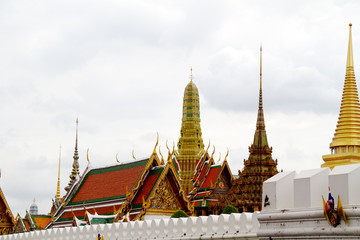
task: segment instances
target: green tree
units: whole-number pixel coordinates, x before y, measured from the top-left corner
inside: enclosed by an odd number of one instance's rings
[[[239,213],[237,209],[233,206],[231,205],[227,205],[222,212],[222,214],[228,214],[235,213]]]
[[[189,217],[185,212],[181,210],[178,210],[176,211],[172,214],[171,218],[178,218],[185,217]]]

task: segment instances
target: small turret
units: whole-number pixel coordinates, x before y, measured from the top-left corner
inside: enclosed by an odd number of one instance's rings
[[[65,190],[68,192],[70,190],[71,186],[75,180],[77,175],[79,175],[79,165],[78,161],[79,157],[78,152],[78,117],[76,120],[76,138],[74,154],[73,159],[72,171],[70,177],[69,175],[70,180],[68,186],[65,187]]]

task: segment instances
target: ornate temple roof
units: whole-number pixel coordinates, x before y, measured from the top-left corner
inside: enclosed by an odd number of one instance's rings
[[[83,219],[86,211],[90,212],[92,214],[114,214],[114,207],[117,211],[123,202],[133,198],[135,192],[139,189],[144,177],[151,168],[158,165],[158,161],[157,156],[152,155],[150,158],[102,168],[90,169],[86,170],[80,179],[74,183],[64,199],[63,205],[55,212],[53,226],[67,226],[72,223],[74,213],[79,219]]]
[[[242,172],[239,171],[239,178],[235,179],[232,186],[227,194],[219,200],[221,201],[212,208],[220,210],[230,204],[238,208],[243,211],[260,211],[262,204],[262,185],[264,181],[278,173],[276,168],[277,164],[277,159],[275,162],[272,157],[272,148],[269,147],[265,127],[265,122],[263,108],[262,83],[262,47],[260,47],[260,79],[259,100],[259,104],[257,116],[256,128],[252,145],[249,148],[249,156],[247,160],[244,160],[244,168]]]
[[[360,163],[360,107],[358,94],[354,70],[352,40],[351,24],[349,24],[349,39],[347,56],[346,71],[344,86],[339,116],[337,125],[334,136],[330,144],[331,154],[322,156],[325,163],[320,166],[333,168],[334,166],[355,163]]]

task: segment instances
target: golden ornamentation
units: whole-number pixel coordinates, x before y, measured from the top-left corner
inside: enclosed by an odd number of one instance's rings
[[[156,143],[154,147],[153,154],[156,154],[156,150],[158,143],[159,139],[159,135],[157,131],[157,139]]]
[[[161,152],[161,145],[159,145],[159,153],[161,157],[161,161],[160,164],[163,165],[164,165],[164,160],[163,156]]]
[[[132,156],[135,161],[136,161],[136,159],[134,155],[134,150],[132,150]]]
[[[349,24],[349,38],[345,79],[340,112],[337,125],[334,136],[330,144],[331,154],[323,155],[324,163],[320,167],[328,167],[332,168],[339,165],[343,165],[355,163],[360,163],[360,106],[354,70],[352,42],[352,35],[351,28],[352,24]]]
[[[89,147],[87,150],[87,162],[90,163],[89,156]]]
[[[60,169],[61,153],[61,146],[60,144],[59,159],[58,174],[57,188],[56,197],[57,200],[60,200]]]
[[[172,210],[181,209],[181,205],[175,194],[172,189],[168,180],[164,179],[161,184],[160,184],[156,190],[156,197],[151,200],[151,208],[168,210],[170,209]]]
[[[197,88],[193,81],[192,72],[191,69],[190,77],[190,81],[187,85],[184,92],[182,121],[180,133],[180,137],[177,146],[177,151],[175,154],[180,166],[179,172],[181,180],[181,184],[185,192],[188,193],[193,187],[193,182],[192,182],[195,171],[195,167],[201,158],[202,152],[204,152],[204,147],[200,123],[200,106],[199,93]]]

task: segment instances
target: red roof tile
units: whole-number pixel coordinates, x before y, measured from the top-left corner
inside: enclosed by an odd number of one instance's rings
[[[138,204],[143,202],[142,198],[143,196],[145,200],[146,199],[157,180],[160,175],[163,169],[158,169],[156,171],[152,170],[147,177],[143,185],[140,189],[138,193],[136,195],[132,203],[133,204]],[[160,171],[158,170],[162,170]]]
[[[130,190],[130,189],[135,183],[145,165],[141,165],[135,167],[117,170],[112,171],[108,172],[99,171],[99,173],[95,172],[94,174],[90,171],[87,177],[84,181],[80,187],[80,189],[72,200],[72,202],[84,201],[94,199],[105,198],[123,195],[127,194],[126,193],[126,189]]]
[[[204,188],[211,187],[211,184],[215,182],[217,176],[219,171],[221,170],[221,166],[213,168],[212,169],[211,167],[207,175],[205,180],[201,186],[201,188]]]

